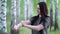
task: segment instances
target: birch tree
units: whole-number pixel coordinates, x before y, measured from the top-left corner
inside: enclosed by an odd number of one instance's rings
[[[53,0],[50,0],[50,32],[53,24]]]
[[[27,0],[24,0],[24,19],[27,20],[28,18],[28,9],[27,11],[28,7],[27,9],[28,3],[27,5]]]
[[[7,0],[0,0],[0,34],[7,34],[7,28],[6,17],[7,7],[6,9],[7,3],[6,5]]]
[[[15,33],[14,29],[14,26],[18,24],[20,19],[20,0],[11,0],[11,34],[19,34],[19,28]]]
[[[55,21],[54,28],[55,32],[57,30],[59,30],[58,23],[58,0],[55,0],[56,4],[55,2]]]
[[[20,0],[16,0],[16,25],[20,23]],[[17,32],[16,34],[19,34],[19,28]]]
[[[18,34],[14,32],[14,27],[16,24],[16,0],[11,0],[11,34]]]
[[[16,0],[16,24],[18,24],[20,19],[20,0]]]
[[[28,10],[28,18],[32,17],[33,15],[33,11],[34,13],[33,8],[33,4],[32,0],[28,0],[28,8],[27,6]]]
[[[25,7],[24,5],[24,16],[25,20],[26,20],[31,17],[33,16],[33,5],[32,0],[24,0],[25,5],[24,3]]]

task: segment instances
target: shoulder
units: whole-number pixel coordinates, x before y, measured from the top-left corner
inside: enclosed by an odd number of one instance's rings
[[[51,23],[50,22],[50,18],[49,15],[46,19],[47,24]]]
[[[38,18],[38,16],[34,16],[30,18],[30,21],[36,21]]]
[[[50,16],[46,17],[46,22],[50,22],[50,17],[48,17]]]
[[[38,17],[39,16],[35,16],[31,17],[31,19],[37,19]]]
[[[46,19],[50,19],[50,16],[47,16]]]

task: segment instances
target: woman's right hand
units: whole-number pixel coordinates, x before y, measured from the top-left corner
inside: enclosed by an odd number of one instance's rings
[[[15,28],[16,30],[20,28],[18,27],[21,27],[25,25],[26,24],[30,24],[29,20],[25,21],[22,21],[18,24],[14,26],[14,30]]]
[[[17,30],[21,27],[23,26],[22,23],[22,22],[14,26],[14,29]]]
[[[18,30],[19,28],[16,24],[14,27],[15,30]]]
[[[14,32],[17,32],[19,28],[16,24],[14,27]]]

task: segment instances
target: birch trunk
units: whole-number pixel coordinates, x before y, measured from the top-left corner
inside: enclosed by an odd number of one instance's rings
[[[6,9],[7,3],[6,5],[7,0],[0,0],[0,34],[7,34],[7,28],[6,17],[7,7]]]
[[[25,6],[24,11],[24,16],[25,20],[26,20],[33,16],[33,5],[32,0],[24,0],[25,5],[24,8]]]
[[[53,0],[50,0],[50,32],[53,24]]]
[[[55,32],[57,30],[59,30],[58,23],[58,0],[55,0],[56,4],[55,2],[55,21],[54,28]]]
[[[24,0],[24,19],[27,20],[28,18],[28,10],[27,5],[28,7],[27,0]]]
[[[11,0],[11,34],[16,34],[18,33],[14,31],[14,27],[16,24],[16,0]]]

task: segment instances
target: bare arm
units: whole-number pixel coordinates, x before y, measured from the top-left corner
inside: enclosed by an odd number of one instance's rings
[[[22,21],[22,23],[29,25],[31,24],[30,20],[24,20],[26,21]]]
[[[19,29],[18,28],[23,26],[22,22],[23,23],[29,25],[31,24],[29,20],[24,20],[26,21],[22,21],[18,24],[14,26],[15,29]]]
[[[36,26],[28,25],[24,24],[24,26],[30,29],[34,30],[39,31],[45,28],[44,27],[42,24]]]
[[[16,28],[18,29],[20,27],[24,26],[30,29],[34,30],[39,31],[45,28],[44,27],[42,24],[35,26],[29,25],[32,23],[28,20],[25,21],[22,21],[22,23],[19,23]]]

